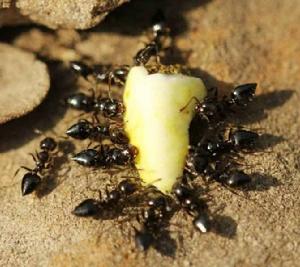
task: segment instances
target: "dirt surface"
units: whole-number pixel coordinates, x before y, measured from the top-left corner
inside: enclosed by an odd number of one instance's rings
[[[113,177],[110,182],[107,175],[100,172],[88,172],[65,158],[85,147],[88,143],[74,142],[75,148],[64,139],[51,176],[37,194],[21,197],[20,182],[23,172],[14,177],[15,170],[21,165],[32,166],[32,160],[28,153],[35,151],[42,137],[34,134],[33,129],[38,128],[48,135],[61,136],[69,125],[78,119],[78,112],[66,109],[60,102],[65,96],[76,90],[78,83],[65,64],[47,60],[51,76],[51,89],[46,101],[31,114],[0,127],[0,165],[1,169],[0,198],[2,205],[0,216],[0,266],[127,266],[240,266],[299,266],[300,252],[299,244],[300,238],[299,172],[300,164],[299,157],[300,143],[299,139],[300,37],[300,4],[298,0],[282,1],[278,0],[228,1],[215,0],[209,1],[143,1],[135,0],[112,13],[97,28],[81,33],[79,40],[77,34],[64,32],[63,34],[33,27],[13,30],[1,29],[0,39],[38,53],[43,58],[60,59],[65,51],[72,51],[76,57],[84,57],[89,62],[123,64],[132,62],[132,57],[147,39],[143,33],[159,2],[166,13],[174,32],[174,48],[168,51],[166,62],[187,63],[194,69],[195,74],[203,77],[208,86],[218,86],[226,92],[234,83],[259,82],[258,96],[247,112],[241,114],[237,120],[251,128],[257,128],[264,133],[261,145],[265,148],[264,152],[245,155],[244,169],[255,176],[253,184],[246,192],[237,191],[238,195],[220,186],[212,185],[210,192],[212,196],[211,209],[216,210],[214,232],[203,235],[194,231],[190,218],[181,213],[175,215],[171,222],[171,232],[146,254],[137,252],[132,241],[133,232],[131,224],[137,225],[133,217],[131,223],[118,220],[97,220],[77,218],[70,213],[74,206],[86,197],[97,196],[91,189],[104,188],[105,184],[113,184],[117,178]],[[82,87],[89,87],[84,81],[79,81]]]

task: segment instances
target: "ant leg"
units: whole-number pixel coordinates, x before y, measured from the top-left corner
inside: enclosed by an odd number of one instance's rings
[[[90,122],[86,119],[79,119],[78,122],[85,122],[91,124],[91,122]]]
[[[210,98],[215,101],[219,100],[218,99],[218,88],[216,87],[212,87],[208,89],[208,94],[212,96]]]
[[[22,167],[19,167],[16,171],[14,175],[14,177],[19,173],[20,169],[24,169],[30,172],[33,172],[33,169],[31,169],[25,166],[20,166]]]
[[[89,191],[98,193],[98,200],[101,201],[102,201],[102,195],[101,190],[97,189],[94,189],[90,186],[89,177],[90,176],[86,175],[86,187]]]
[[[94,100],[95,98],[96,93],[94,88],[89,88],[88,90],[91,94],[91,96]]]
[[[92,124],[96,124],[100,125],[100,121],[99,118],[98,118],[96,113],[93,113],[92,120]]]
[[[54,166],[53,163],[54,162],[49,162],[47,165],[46,164],[44,168],[46,169],[50,169]]]
[[[111,85],[113,77],[112,71],[111,73],[110,71],[108,78],[108,96],[110,100],[112,100],[111,91]]]
[[[136,176],[124,175],[126,176],[121,176],[121,178],[126,178],[127,180],[127,178],[139,181],[140,183],[140,180],[141,182],[140,177]]]
[[[106,124],[112,126],[113,126],[117,128],[122,128],[124,127],[124,123],[121,121],[116,121],[112,119],[108,118],[106,118]]]
[[[92,149],[96,150],[97,148],[102,147],[102,144],[97,144],[99,145],[94,146]],[[92,141],[88,144],[88,149],[91,145],[92,143]]]
[[[155,53],[156,63],[160,65],[161,64],[160,59],[159,52],[159,48],[157,44],[155,46]]]
[[[75,120],[76,119],[81,118],[81,117],[89,115],[89,113],[87,112],[82,112],[78,115],[74,116],[69,120],[66,121],[67,125],[68,124]]]
[[[87,146],[87,149],[89,149],[93,142],[91,141],[90,141]]]
[[[29,155],[33,158],[34,162],[37,162],[37,160],[34,154],[33,153],[29,153]],[[36,154],[39,159],[37,152],[36,153]]]
[[[15,177],[19,172],[21,168],[18,168],[15,173],[14,176]]]

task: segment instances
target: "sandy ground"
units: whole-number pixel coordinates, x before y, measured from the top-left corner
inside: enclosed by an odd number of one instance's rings
[[[1,210],[0,217],[0,266],[141,266],[237,266],[300,266],[300,228],[299,182],[300,176],[299,144],[300,32],[300,2],[296,0],[240,1],[236,0],[188,1],[161,1],[175,33],[174,44],[177,48],[169,51],[168,62],[188,63],[210,86],[215,85],[226,91],[231,85],[249,82],[259,82],[258,97],[246,113],[238,119],[249,128],[259,128],[264,134],[262,144],[265,148],[264,152],[246,156],[245,169],[255,177],[253,186],[245,192],[239,192],[239,196],[219,186],[212,186],[211,193],[213,200],[211,207],[216,210],[221,207],[216,216],[216,233],[200,234],[195,232],[189,219],[181,213],[174,216],[169,234],[158,244],[156,249],[151,249],[145,254],[137,252],[132,241],[132,223],[126,222],[122,224],[117,220],[96,220],[75,218],[70,212],[75,205],[87,196],[97,196],[88,187],[98,189],[114,182],[107,179],[107,175],[97,172],[88,172],[66,159],[70,154],[85,147],[86,143],[75,142],[74,147],[66,141],[55,162],[55,167],[45,186],[35,194],[22,198],[20,188],[21,172],[14,178],[14,173],[20,165],[32,166],[32,160],[28,154],[35,151],[42,137],[34,133],[33,129],[38,128],[48,135],[61,136],[69,125],[77,120],[78,112],[67,110],[60,101],[77,88],[76,78],[63,65],[53,62],[48,62],[52,80],[50,92],[45,102],[33,112],[22,118],[0,126],[0,166],[1,170],[0,189]],[[157,6],[150,0],[141,1],[135,0],[114,12],[98,27],[82,34],[79,41],[69,32],[57,33],[33,26],[14,29],[0,29],[0,40],[54,58],[60,58],[66,44],[77,52],[71,58],[79,55],[100,63],[132,63],[132,57],[145,39],[143,31]]]

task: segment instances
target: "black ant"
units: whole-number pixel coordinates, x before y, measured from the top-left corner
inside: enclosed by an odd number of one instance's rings
[[[195,177],[201,176],[207,180],[213,180],[225,186],[234,187],[239,187],[248,184],[252,181],[251,176],[247,174],[241,170],[234,169],[233,171],[228,169],[234,164],[231,162],[227,163],[225,167],[223,167],[225,159],[221,158],[213,163],[210,163],[206,156],[196,155],[189,156],[188,158],[185,170],[187,173],[192,175]]]
[[[215,177],[215,180],[224,184],[231,187],[239,187],[248,184],[252,181],[251,176],[245,173],[241,170],[234,170],[229,172],[218,175],[220,176]]]
[[[152,21],[152,28],[151,26],[152,36],[151,40],[149,43],[145,44],[145,47],[139,50],[134,57],[134,64],[137,65],[146,65],[150,59],[151,57],[155,56],[156,58],[156,63],[160,64],[160,58],[158,54],[161,49],[162,51],[162,38],[169,36],[170,29],[167,26],[163,12],[160,10],[153,16]]]
[[[158,54],[162,49],[163,47],[163,40],[169,36],[170,32],[170,28],[167,26],[166,19],[162,11],[163,10],[158,10],[158,11],[152,18],[151,35],[151,40],[149,43],[145,44],[145,47],[139,50],[134,57],[134,61],[135,65],[146,65],[150,59],[151,57],[155,56],[156,58],[156,63],[160,64],[160,58]]]
[[[143,221],[138,217],[138,221],[141,226],[141,229],[139,230],[134,227],[135,232],[135,236],[134,238],[136,247],[141,251],[145,251],[149,249],[150,247],[154,242],[157,237],[159,231],[161,227],[162,218],[161,217],[158,213],[156,213],[152,206],[148,210],[144,211],[143,211],[142,215]]]
[[[123,65],[112,68],[113,67],[108,68],[102,65],[95,65],[94,68],[93,74],[96,80],[100,82],[106,82],[110,85],[112,84],[116,84],[122,86],[124,85],[129,71],[130,67],[129,65]]]
[[[89,96],[83,93],[78,93],[71,95],[66,99],[66,103],[72,108],[84,111],[85,112],[93,112],[96,114],[95,115],[99,113],[100,114],[107,118],[110,118],[120,116],[124,111],[123,104],[119,101],[116,99],[108,97],[98,97],[96,98],[94,93],[90,96]]]
[[[212,141],[200,142],[195,146],[190,147],[190,152],[186,160],[186,165],[185,170],[189,173],[196,176],[201,175],[214,176],[215,171],[211,164],[210,164],[213,159],[219,159],[216,163],[220,161],[220,157],[226,154],[233,152],[237,152],[238,149],[247,150],[252,149],[257,142],[259,135],[254,132],[242,129],[234,130],[230,129],[229,136],[227,140],[220,139],[216,141]],[[224,179],[219,179],[218,176],[216,180],[224,181]],[[230,183],[228,184],[233,186],[237,183]],[[241,179],[246,180],[242,178],[245,176],[240,175]]]
[[[255,83],[250,83],[246,84],[240,85],[234,88],[229,97],[224,97],[220,102],[218,99],[218,93],[217,88],[210,88],[210,96],[207,96],[201,103],[196,97],[192,97],[188,103],[184,107],[179,110],[182,111],[190,104],[192,100],[196,100],[195,111],[196,113],[205,119],[209,122],[213,121],[216,122],[225,118],[227,112],[233,112],[232,107],[235,106],[246,106],[252,101],[254,97],[257,84]]]
[[[70,95],[66,100],[66,104],[70,107],[74,109],[81,110],[85,112],[90,112],[94,110],[95,101],[94,96],[90,96],[80,92]]]
[[[204,143],[200,141],[196,146],[191,146],[191,150],[195,152],[196,155],[205,156],[209,158],[218,157],[219,155],[240,149],[247,150],[252,149],[257,142],[259,135],[255,132],[238,128],[237,130],[230,129],[228,139],[224,140],[220,138],[216,141],[209,141],[204,142]]]
[[[129,180],[123,180],[117,185],[116,189],[109,191],[106,188],[106,196],[103,200],[100,193],[99,200],[91,199],[87,199],[83,201],[78,205],[75,208],[71,213],[75,215],[81,217],[88,217],[98,215],[106,211],[112,211],[116,206],[118,204],[137,191],[138,188],[137,185]]]
[[[214,167],[209,169],[206,174],[208,178],[220,183],[225,186],[232,187],[238,187],[243,186],[250,183],[252,180],[251,176],[247,174],[243,171],[238,169],[230,169],[234,163],[228,161],[225,165],[223,160],[220,161],[216,161]]]
[[[136,148],[130,146],[118,147],[113,147],[106,145],[101,145],[100,150],[92,149],[87,149],[82,151],[75,155],[72,159],[81,165],[89,167],[100,167],[105,168],[110,167],[114,165],[123,166],[131,165],[138,152]]]
[[[134,61],[135,65],[143,65],[147,64],[151,57],[154,56],[156,57],[156,62],[159,63],[160,61],[158,54],[159,49],[159,45],[155,42],[151,42],[147,44],[146,43],[145,47],[139,50],[134,57]]]
[[[28,167],[22,166],[20,167],[28,171],[23,177],[22,180],[21,188],[22,194],[23,196],[31,193],[40,185],[41,181],[42,180],[40,175],[38,174],[41,174],[43,170],[48,169],[50,168],[51,164],[51,152],[53,152],[57,146],[57,143],[53,138],[49,137],[45,137],[40,143],[40,147],[41,151],[36,153],[36,155],[30,154],[33,158],[35,162],[36,166],[34,169],[29,169]],[[20,170],[17,170],[16,175],[17,173]]]
[[[168,26],[166,22],[166,18],[162,10],[158,10],[154,15],[152,18],[152,25],[151,29],[154,40],[156,40],[156,42],[158,42],[160,37],[165,37],[169,36],[170,32],[170,28]]]
[[[136,246],[139,250],[144,251],[148,250],[150,247],[158,237],[161,230],[162,230],[163,226],[164,219],[168,218],[172,211],[173,211],[173,207],[170,205],[170,201],[168,197],[160,194],[160,195],[153,198],[149,199],[147,203],[149,207],[148,209],[142,212],[142,220],[138,217],[137,219],[141,226],[141,230],[134,228],[135,232],[135,242]]]
[[[76,139],[83,140],[88,138],[95,139],[109,138],[113,143],[120,144],[127,144],[128,142],[128,138],[123,130],[116,128],[118,127],[113,127],[108,124],[99,124],[101,123],[95,124],[90,122],[86,120],[80,120],[75,124],[70,127],[66,132],[67,135],[71,137]]]
[[[87,79],[88,76],[91,75],[95,78],[96,81],[101,82],[106,82],[110,84],[113,83],[119,85],[124,85],[130,67],[127,65],[123,65],[115,67],[112,67],[112,65],[95,65],[91,67],[81,62],[77,61],[74,61],[70,62],[71,69],[82,76],[83,78]]]
[[[86,79],[87,79],[87,77],[93,73],[93,71],[91,67],[82,62],[78,61],[71,61],[70,64],[71,69],[76,73],[80,74],[80,75]]]
[[[202,199],[197,198],[195,194],[195,190],[188,185],[185,181],[179,181],[174,184],[172,191],[173,194],[180,206],[182,208],[190,215],[194,218],[193,223],[194,227],[201,232],[205,233],[209,231],[210,227],[210,221],[209,217],[208,206],[206,202]]]

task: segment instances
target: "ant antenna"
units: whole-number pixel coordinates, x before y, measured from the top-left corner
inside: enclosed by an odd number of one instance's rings
[[[196,104],[200,105],[201,103],[199,99],[196,97],[195,96],[191,97],[191,98],[186,105],[179,110],[180,112],[184,111],[191,103],[193,99],[194,100],[196,101]]]

